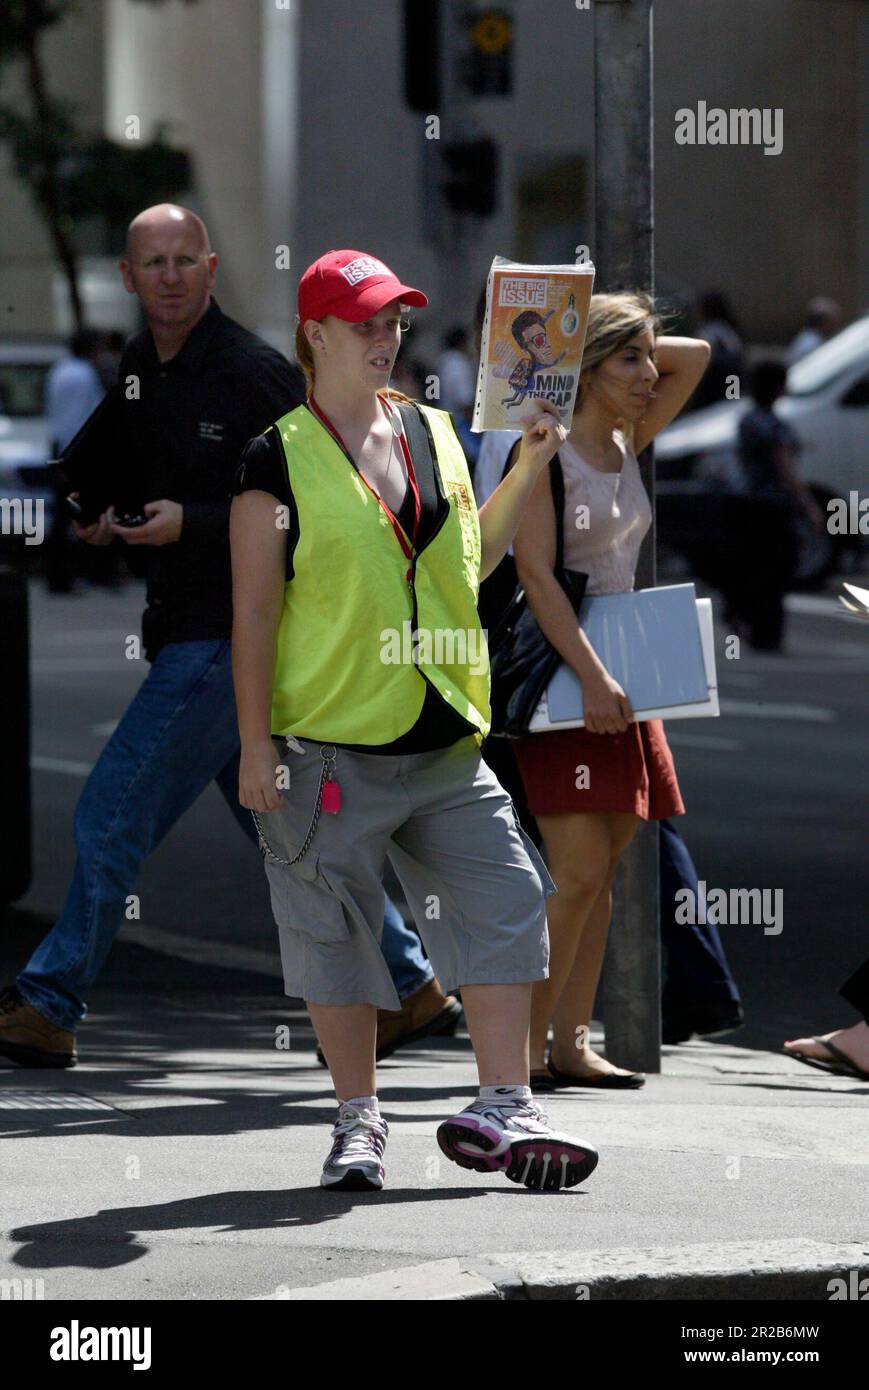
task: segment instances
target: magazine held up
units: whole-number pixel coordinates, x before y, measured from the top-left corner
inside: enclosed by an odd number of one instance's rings
[[[488,275],[485,313],[472,430],[521,430],[520,418],[534,399],[546,399],[556,404],[562,423],[569,428],[577,395],[594,275],[593,264],[529,265],[495,256]]]

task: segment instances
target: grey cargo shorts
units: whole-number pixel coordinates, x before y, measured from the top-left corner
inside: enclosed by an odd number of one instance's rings
[[[557,890],[540,855],[516,820],[510,798],[481,757],[476,739],[472,735],[442,750],[402,756],[366,754],[337,748],[334,775],[340,786],[342,805],[337,815],[323,811],[306,854],[289,868],[276,861],[295,858],[311,825],[322,767],[321,744],[307,739],[295,740],[302,754],[275,736],[276,761],[289,769],[289,784],[276,811],[258,814],[265,840],[265,865],[279,937],[286,994],[317,1004],[342,1005],[365,1003],[394,1011],[401,1005],[380,947],[384,908],[383,871],[387,856],[397,875],[440,984],[446,992],[468,985],[533,981],[547,978],[549,949],[544,900]]]

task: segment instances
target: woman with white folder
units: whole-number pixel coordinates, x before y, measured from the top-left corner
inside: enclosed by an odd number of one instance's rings
[[[555,515],[548,473],[541,475],[527,505],[514,544],[518,575],[541,629],[582,683],[585,728],[526,735],[513,744],[530,805],[545,841],[550,871],[559,891],[547,904],[551,952],[549,978],[534,985],[531,1032],[532,1085],[541,1090],[567,1085],[619,1088],[642,1086],[645,1077],[613,1066],[589,1046],[589,1027],[611,917],[611,887],[617,866],[641,819],[671,818],[684,810],[670,750],[660,721],[635,722],[629,699],[593,650],[554,574],[556,550]],[[651,511],[636,457],[681,410],[702,376],[710,356],[707,342],[659,335],[661,324],[651,299],[641,293],[595,294],[591,302],[580,389],[568,439],[558,450],[564,477],[564,566],[588,574],[587,595],[632,591],[640,546],[651,523]],[[545,1056],[549,1023],[554,1027],[551,1053]]]

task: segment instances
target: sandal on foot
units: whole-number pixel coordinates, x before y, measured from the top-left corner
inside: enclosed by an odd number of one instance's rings
[[[812,1041],[816,1044],[825,1048],[830,1054],[834,1061],[828,1062],[821,1059],[809,1057],[802,1053],[788,1050],[784,1050],[784,1055],[794,1058],[804,1064],[832,1075],[848,1076],[860,1080],[869,1082],[869,1073],[863,1071],[840,1049],[828,1040],[821,1037],[813,1037]]]

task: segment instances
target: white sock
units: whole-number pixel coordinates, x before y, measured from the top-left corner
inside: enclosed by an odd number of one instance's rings
[[[378,1097],[375,1094],[371,1096],[361,1096],[346,1100],[339,1100],[339,1106],[345,1105],[349,1105],[359,1110],[366,1110],[372,1112],[379,1117],[380,1114]]]
[[[532,1093],[529,1086],[522,1084],[501,1085],[487,1086],[480,1086],[480,1099],[494,1101],[498,1103],[507,1104],[531,1099]]]

